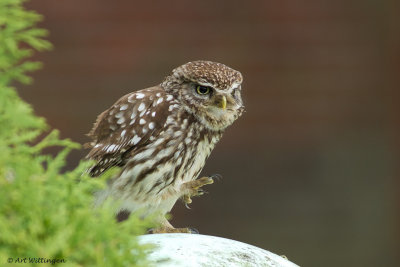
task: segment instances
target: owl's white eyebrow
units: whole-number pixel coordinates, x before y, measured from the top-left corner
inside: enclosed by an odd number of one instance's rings
[[[231,91],[239,87],[240,85],[240,83],[233,83],[232,86],[227,90]]]
[[[212,84],[205,82],[195,82],[196,85],[199,85],[209,87],[214,89],[214,86]]]

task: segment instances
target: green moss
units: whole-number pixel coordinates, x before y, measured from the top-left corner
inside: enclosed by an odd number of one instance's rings
[[[41,16],[34,12],[25,10],[21,0],[0,0],[0,265],[5,265],[10,257],[14,261],[25,259],[29,263],[29,258],[56,260],[63,260],[62,266],[142,266],[146,264],[145,255],[142,247],[138,245],[135,236],[144,233],[146,227],[145,223],[134,216],[122,223],[116,223],[110,202],[99,209],[92,209],[93,192],[105,186],[105,180],[113,174],[109,172],[99,179],[92,179],[82,174],[89,163],[81,162],[79,166],[73,170],[65,173],[60,172],[71,149],[79,149],[80,145],[67,139],[61,140],[56,130],[49,131],[45,120],[34,115],[30,105],[22,101],[11,84],[16,82],[30,83],[31,79],[26,73],[40,68],[41,64],[27,60],[36,51],[51,49],[51,44],[43,38],[47,35],[47,30],[36,28],[36,23],[41,20]],[[62,150],[54,156],[44,153],[45,148],[58,146]],[[38,265],[31,263],[27,265]]]

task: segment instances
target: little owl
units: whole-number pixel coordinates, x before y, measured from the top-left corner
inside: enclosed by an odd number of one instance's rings
[[[191,197],[203,194],[202,186],[213,183],[213,176],[198,178],[207,158],[227,127],[233,123],[242,113],[244,109],[241,97],[241,89],[242,77],[241,73],[222,64],[208,61],[193,61],[178,67],[157,86],[130,93],[124,96],[108,109],[99,115],[89,135],[93,140],[88,146],[92,149],[86,157],[97,162],[88,171],[92,177],[98,176],[113,166],[121,167],[119,174],[110,181],[107,189],[98,193],[96,203],[100,204],[109,196],[121,203],[116,213],[118,217],[127,216],[131,212],[138,212],[144,217],[151,214],[157,214],[156,219],[160,226],[152,231],[156,233],[175,232],[191,232],[191,228],[174,228],[165,217],[180,197],[187,204],[192,202]]]

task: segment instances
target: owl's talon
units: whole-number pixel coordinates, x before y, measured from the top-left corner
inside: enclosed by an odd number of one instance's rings
[[[185,206],[187,209],[191,209],[188,204],[192,203],[192,200],[190,195],[188,194],[186,194],[182,196],[182,199],[185,204]]]
[[[184,203],[188,204],[192,203],[191,195],[189,194],[184,194],[182,198]]]
[[[199,234],[199,232],[197,229],[188,227],[184,228],[177,228],[165,227],[161,227],[159,228],[152,228],[147,231],[148,234],[152,234],[171,233],[184,233],[195,234]]]
[[[147,230],[147,234],[154,234],[155,232],[155,228],[152,228]]]
[[[203,177],[201,178],[200,178],[191,182],[193,183],[193,188],[196,188],[197,189],[205,185],[212,184],[214,183],[214,181],[212,177]]]
[[[199,188],[196,193],[197,194],[192,196],[200,196],[204,194],[205,192],[203,189]]]
[[[189,230],[191,234],[199,234],[199,231],[195,228],[188,227],[187,229]]]
[[[191,197],[198,196],[200,196],[205,194],[208,193],[201,188],[201,187],[205,185],[214,183],[214,181],[212,177],[203,177],[196,180],[188,182],[184,184],[183,185],[183,191],[186,192],[182,197],[182,199],[185,204],[186,208],[190,209],[187,205],[193,202],[192,201]]]
[[[211,179],[216,180],[218,181],[222,179],[224,177],[220,174],[214,174],[210,176]]]

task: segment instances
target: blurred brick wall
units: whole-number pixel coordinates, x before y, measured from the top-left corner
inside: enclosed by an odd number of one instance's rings
[[[208,188],[209,194],[194,201],[190,211],[178,203],[173,211],[173,224],[180,226],[190,225],[199,229],[201,233],[227,237],[251,243],[288,257],[301,266],[396,266],[398,213],[397,183],[394,174],[394,125],[396,109],[392,100],[397,95],[395,59],[399,60],[396,1],[315,1],[142,1],[59,1],[43,0],[30,2],[28,6],[46,16],[42,26],[50,30],[54,51],[37,55],[46,64],[43,70],[34,74],[34,86],[18,86],[21,96],[32,104],[38,114],[47,118],[51,126],[61,130],[62,135],[83,143],[88,141],[85,137],[97,115],[121,96],[131,91],[158,84],[174,67],[191,60],[206,59],[221,62],[241,71],[245,77],[243,92],[247,113],[229,129],[207,163],[204,174],[221,173],[224,179]],[[70,168],[87,152],[78,150],[71,155]]]

